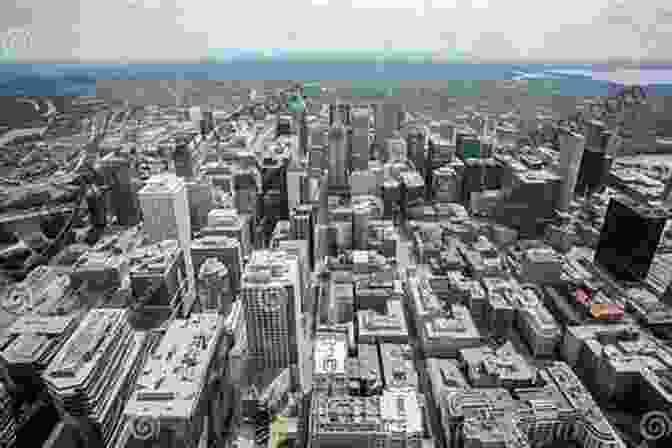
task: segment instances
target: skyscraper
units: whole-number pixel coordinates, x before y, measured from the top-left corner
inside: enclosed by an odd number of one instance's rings
[[[135,192],[131,177],[131,168],[129,159],[111,153],[101,159],[101,165],[107,184],[111,186],[110,197],[110,203],[112,212],[116,215],[118,224],[124,226],[133,226],[138,224],[140,220],[140,210],[137,196]]]
[[[352,136],[352,143],[351,166],[352,170],[365,170],[368,168],[369,154],[369,134],[370,114],[368,108],[360,107],[352,110],[351,116]]]
[[[283,251],[256,251],[252,255],[243,278],[240,296],[245,308],[248,344],[251,357],[257,369],[266,369],[285,368],[299,364],[299,353],[303,346],[302,319],[300,313],[302,301],[298,258]]]
[[[407,159],[407,148],[406,143],[401,137],[398,131],[394,131],[392,136],[386,140],[386,157],[388,162],[405,162]]]
[[[190,250],[191,246],[191,229],[190,214],[186,186],[184,180],[172,174],[162,174],[153,176],[138,194],[140,205],[143,215],[143,230],[147,235],[149,244],[171,239],[177,240],[185,253],[185,260],[187,267],[187,275],[190,291],[194,291],[195,279]]]
[[[578,177],[579,169],[585,146],[585,139],[582,135],[574,133],[566,129],[561,129],[559,134],[560,146],[560,155],[559,174],[562,178],[562,184],[557,209],[561,211],[567,211],[571,202]]]
[[[640,204],[626,197],[614,197],[610,199],[595,256],[595,262],[608,270],[615,278],[626,281],[636,281],[643,280],[647,275],[661,238],[665,226],[670,216],[669,209],[662,207],[653,207],[646,204]]]
[[[329,187],[339,189],[348,187],[347,170],[347,158],[346,131],[342,123],[338,122],[331,127],[329,134],[329,174]]]
[[[407,147],[408,157],[413,163],[418,171],[424,174],[426,170],[426,134],[422,128],[417,125],[410,130],[407,136]]]
[[[394,136],[394,131],[399,131],[401,123],[400,119],[403,111],[403,106],[401,103],[389,101],[385,101],[377,105],[375,112],[375,122],[376,140],[380,145],[388,139]]]

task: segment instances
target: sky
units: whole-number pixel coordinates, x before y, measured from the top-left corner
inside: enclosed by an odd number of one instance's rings
[[[19,60],[67,60],[72,59],[115,62],[194,59],[201,58],[221,48],[270,49],[353,49],[423,50],[453,54],[457,52],[471,54],[483,59],[588,60],[600,61],[613,58],[667,58],[663,43],[672,41],[672,5],[663,10],[668,0],[561,0],[290,0],[283,2],[268,0],[63,0],[52,2],[40,0],[15,0],[17,5],[4,5],[0,21],[0,45],[15,41],[12,56]],[[30,35],[30,45],[20,44],[18,35]]]

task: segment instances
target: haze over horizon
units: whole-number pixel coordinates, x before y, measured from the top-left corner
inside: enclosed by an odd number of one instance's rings
[[[473,55],[480,60],[533,61],[571,61],[602,62],[638,59],[660,61],[669,60],[663,44],[672,41],[672,8],[665,9],[665,0],[648,0],[645,8],[630,0],[618,4],[611,0],[566,0],[561,2],[470,0],[297,0],[282,3],[251,0],[234,3],[215,3],[205,0],[120,0],[116,2],[69,0],[48,3],[35,0],[23,0],[20,5],[5,5],[0,22],[0,32],[10,33],[14,30],[24,30],[31,35],[31,48],[18,48],[12,55],[17,61],[108,61],[112,62],[197,60],[205,58],[218,49],[273,49],[327,51],[333,50],[384,49],[390,52],[421,49],[435,53]]]

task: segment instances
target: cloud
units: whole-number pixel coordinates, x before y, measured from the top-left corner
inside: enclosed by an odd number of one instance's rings
[[[67,58],[74,56],[91,59],[176,59],[204,57],[215,48],[263,49],[283,47],[287,48],[330,49],[382,48],[383,42],[390,40],[394,49],[419,49],[478,53],[488,57],[525,54],[539,58],[599,58],[627,56],[644,51],[652,57],[666,56],[664,43],[672,41],[672,7],[667,7],[665,0],[649,0],[646,7],[630,1],[615,6],[608,0],[565,0],[556,3],[525,0],[498,2],[483,0],[293,0],[289,2],[270,2],[266,0],[245,0],[234,4],[204,0],[62,0],[58,2],[22,0],[20,8],[11,5],[4,7],[0,22],[5,28],[30,25],[34,47],[23,56]],[[454,31],[455,39],[449,43],[441,33],[447,30]],[[295,32],[295,39],[288,38],[289,32]]]

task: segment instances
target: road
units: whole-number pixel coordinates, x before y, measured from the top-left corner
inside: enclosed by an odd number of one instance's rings
[[[42,127],[38,128],[18,129],[14,129],[1,136],[0,137],[0,146],[6,145],[16,139],[21,137],[28,136],[36,134],[43,134],[47,129],[47,127]]]

